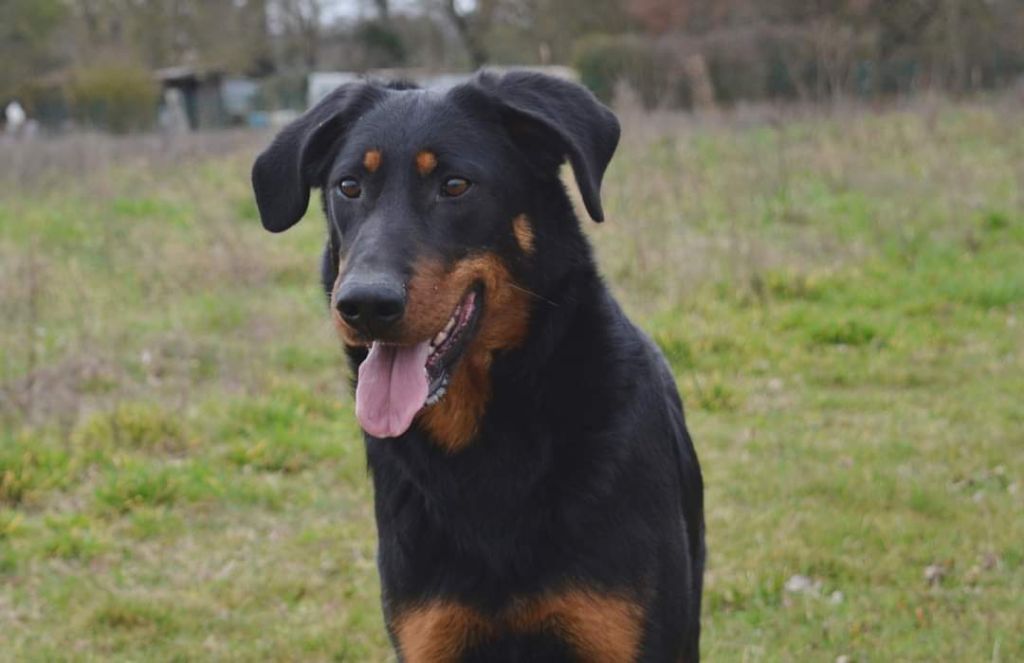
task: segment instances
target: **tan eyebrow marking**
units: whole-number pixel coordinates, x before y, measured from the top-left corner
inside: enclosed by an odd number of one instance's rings
[[[430,174],[437,167],[437,160],[436,156],[432,151],[424,150],[418,153],[415,159],[417,171],[423,176]]]
[[[517,243],[523,252],[529,255],[533,253],[534,249],[534,233],[530,222],[526,214],[521,214],[513,220],[513,231]]]
[[[380,167],[382,159],[380,149],[371,149],[366,151],[364,155],[363,164],[367,171],[374,174]]]

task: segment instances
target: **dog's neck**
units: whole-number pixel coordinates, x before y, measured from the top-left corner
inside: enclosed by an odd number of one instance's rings
[[[511,354],[516,356],[516,363],[524,367],[544,367],[562,350],[569,332],[582,316],[588,315],[594,306],[605,294],[605,287],[592,262],[588,261],[562,275],[535,297],[531,311],[529,332],[521,348]]]

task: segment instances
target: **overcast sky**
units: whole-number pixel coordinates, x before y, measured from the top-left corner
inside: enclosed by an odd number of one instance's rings
[[[326,0],[326,16],[328,20],[351,18],[358,18],[361,14],[368,15],[372,13],[371,3],[360,0]],[[392,12],[399,12],[408,11],[420,5],[420,0],[391,0]],[[476,0],[456,0],[456,6],[462,11],[471,10],[475,5]]]

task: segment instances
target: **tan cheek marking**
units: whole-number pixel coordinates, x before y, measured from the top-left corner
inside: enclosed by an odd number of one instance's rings
[[[525,291],[515,286],[508,270],[498,256],[488,253],[462,260],[448,274],[436,275],[437,267],[417,269],[410,284],[406,317],[410,324],[419,317],[433,320],[428,334],[416,334],[417,339],[428,337],[442,327],[462,296],[475,281],[483,282],[485,290],[485,308],[476,333],[451,379],[447,394],[438,404],[423,411],[418,420],[438,444],[451,452],[461,449],[472,439],[491,395],[490,368],[495,352],[519,347],[526,338],[530,313],[530,302]]]
[[[429,175],[437,167],[437,160],[436,155],[432,152],[425,150],[417,153],[415,160],[417,172],[423,176]]]
[[[445,324],[466,289],[459,290],[463,283],[453,281],[443,262],[427,259],[420,259],[414,264],[409,284],[402,332],[405,339],[413,343],[435,335]]]
[[[483,253],[463,260],[449,268],[439,261],[422,260],[415,264],[408,286],[408,297],[401,331],[391,340],[401,343],[414,343],[433,336],[442,328],[462,297],[475,282],[483,282],[486,293],[485,307],[477,331],[451,379],[447,394],[438,404],[423,411],[417,421],[437,444],[448,451],[455,452],[471,441],[491,396],[490,367],[495,352],[521,346],[527,334],[531,303],[526,292],[515,285],[507,268],[495,253]],[[332,317],[343,341],[350,346],[365,345],[354,331],[345,324],[337,310],[332,308]]]
[[[382,158],[380,150],[376,149],[370,149],[364,155],[363,164],[367,171],[374,174],[380,167]]]
[[[336,307],[333,304],[333,299],[332,297],[331,314],[333,323],[338,334],[343,343],[351,347],[356,347],[360,346],[365,347],[369,344],[362,340],[356,332],[344,321]]]
[[[330,302],[331,317],[340,338],[344,344],[353,347],[366,345],[366,343],[359,339],[355,331],[344,321],[335,305],[338,290],[340,287],[345,268],[345,260],[339,256],[339,262],[338,273],[332,288]]]
[[[534,234],[531,223],[525,214],[521,214],[514,219],[513,224],[513,231],[517,243],[523,252],[529,255],[533,253],[534,249]]]
[[[333,305],[333,300],[340,286],[346,265],[346,261],[341,255],[339,250],[338,261],[338,268],[336,277],[332,289],[332,303]]]

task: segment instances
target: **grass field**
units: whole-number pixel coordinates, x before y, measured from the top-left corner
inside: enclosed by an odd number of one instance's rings
[[[587,224],[609,280],[628,310],[661,344],[675,369],[707,480],[709,562],[704,618],[704,653],[711,661],[1024,661],[1024,111],[1004,100],[956,104],[932,101],[880,112],[853,109],[827,115],[750,112],[719,118],[627,115],[625,141],[606,179],[606,224]],[[262,231],[248,185],[249,162],[262,137],[226,134],[168,147],[156,139],[75,138],[32,148],[4,145],[0,183],[0,660],[94,660],[387,661],[390,657],[379,613],[370,488],[341,358],[316,281],[323,226],[318,213],[281,237]]]

